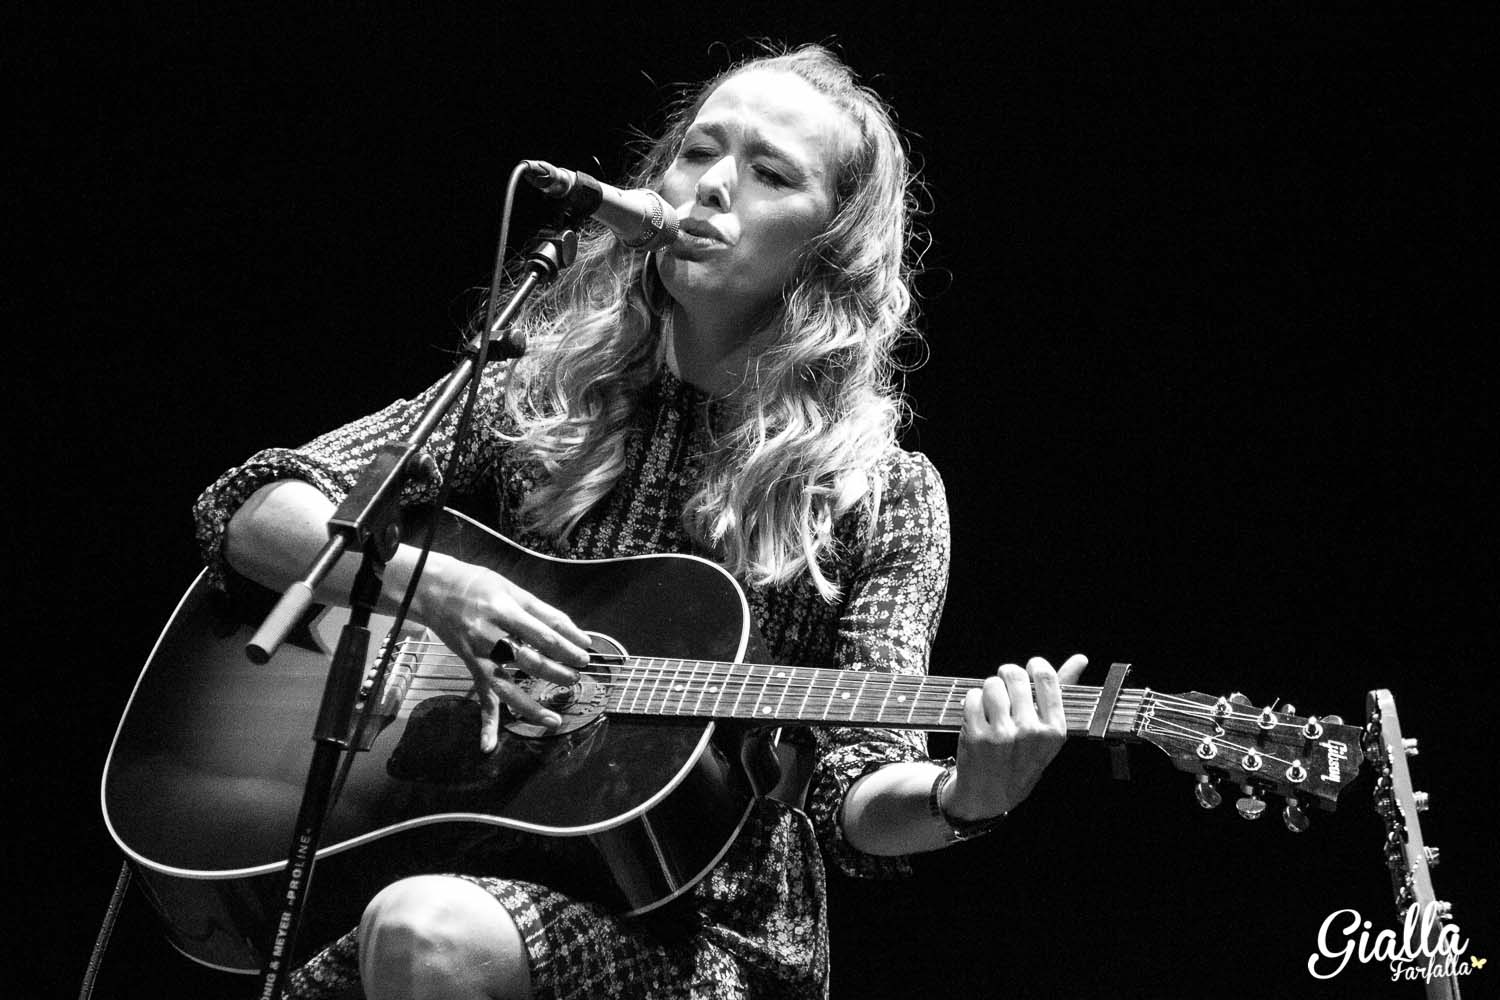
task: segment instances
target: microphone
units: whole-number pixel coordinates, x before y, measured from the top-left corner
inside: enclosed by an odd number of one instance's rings
[[[648,252],[669,246],[679,238],[679,223],[675,212],[657,192],[643,189],[623,190],[597,180],[588,174],[554,166],[543,161],[523,160],[528,181],[548,197],[567,201],[569,209],[597,219],[619,236],[627,247]]]

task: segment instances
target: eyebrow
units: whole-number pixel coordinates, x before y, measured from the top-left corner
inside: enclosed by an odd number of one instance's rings
[[[753,129],[747,136],[745,142],[747,150],[751,155],[766,156],[777,160],[795,174],[795,180],[805,181],[816,173],[812,168],[786,150],[768,140]],[[728,143],[728,129],[723,123],[713,121],[699,123],[695,122],[689,127],[688,135],[697,130],[723,144]]]

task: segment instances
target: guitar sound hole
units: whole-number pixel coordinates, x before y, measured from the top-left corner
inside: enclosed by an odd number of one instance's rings
[[[502,721],[503,728],[513,734],[529,738],[555,737],[573,732],[593,722],[603,715],[607,701],[609,665],[611,661],[623,662],[627,654],[620,644],[605,636],[591,632],[590,652],[594,654],[594,665],[580,677],[578,684],[570,687],[539,679],[524,678],[520,685],[532,698],[561,715],[562,723],[552,730],[511,715],[507,709]]]

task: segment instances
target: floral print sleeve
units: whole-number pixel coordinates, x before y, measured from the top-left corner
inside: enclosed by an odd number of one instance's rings
[[[921,454],[897,452],[886,467],[881,502],[874,530],[854,571],[839,624],[836,651],[837,664],[841,669],[888,671],[916,675],[927,674],[929,655],[946,594],[950,552],[948,512],[943,485],[935,467]],[[895,877],[910,874],[906,858],[875,857],[854,850],[844,838],[839,818],[845,794],[858,778],[889,763],[927,759],[926,737],[922,732],[882,729],[829,728],[817,730],[817,757],[807,806],[826,858],[836,869],[855,877]]]
[[[210,582],[222,590],[231,572],[221,551],[228,523],[240,506],[261,487],[278,480],[297,479],[310,483],[336,503],[341,501],[358,479],[359,474],[385,443],[404,439],[412,433],[428,403],[440,390],[442,381],[412,400],[398,400],[377,412],[329,432],[296,449],[272,448],[258,452],[243,464],[224,473],[200,495],[194,506],[197,540],[206,565]],[[483,376],[472,425],[461,454],[454,487],[459,492],[473,487],[491,466],[504,443],[492,419],[484,415],[502,412],[500,401],[504,380],[504,366],[492,364]],[[437,461],[438,473],[408,482],[403,493],[403,506],[431,500],[436,494],[453,445],[453,434],[463,402],[454,406],[428,441],[426,451]]]

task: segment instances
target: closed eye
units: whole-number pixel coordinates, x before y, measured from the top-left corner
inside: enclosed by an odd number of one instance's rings
[[[782,187],[786,186],[791,182],[784,176],[772,169],[761,165],[756,165],[753,169],[756,175],[762,180],[768,184],[775,187]]]

